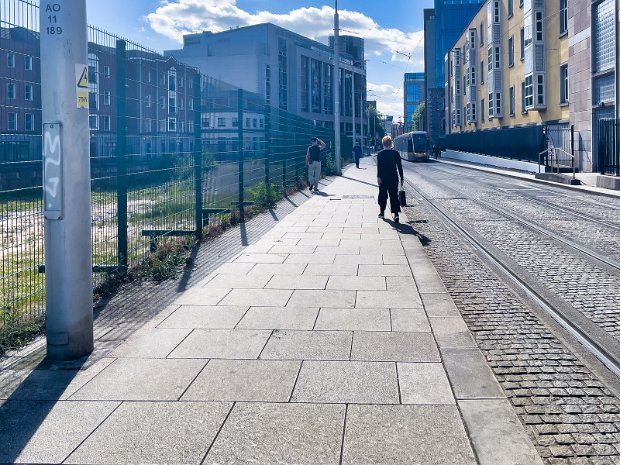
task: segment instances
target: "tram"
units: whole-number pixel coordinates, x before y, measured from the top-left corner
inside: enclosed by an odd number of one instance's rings
[[[394,150],[398,151],[401,157],[402,158],[409,161],[427,161],[429,158],[429,150],[428,137],[426,131],[412,131],[396,137],[393,142],[393,146]]]

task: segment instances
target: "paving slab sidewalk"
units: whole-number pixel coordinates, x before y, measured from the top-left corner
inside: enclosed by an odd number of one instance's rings
[[[177,301],[104,358],[80,372],[33,370],[15,391],[0,392],[0,462],[270,464],[543,464],[423,249],[414,229],[402,215],[400,225],[377,218],[375,170],[371,158],[364,158],[360,170],[353,167],[279,223],[260,240],[178,297]]]

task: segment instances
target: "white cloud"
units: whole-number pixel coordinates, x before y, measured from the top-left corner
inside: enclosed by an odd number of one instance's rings
[[[252,14],[238,7],[235,0],[178,0],[163,2],[155,11],[145,17],[154,31],[181,43],[183,34],[206,31],[219,32],[237,26],[245,26],[269,22],[326,44],[329,35],[333,34],[333,20],[334,10],[331,6],[300,8],[285,14],[277,14],[266,11],[262,11]],[[420,69],[423,65],[423,31],[406,32],[393,28],[383,28],[371,18],[359,12],[339,9],[340,25],[343,34],[358,35],[365,39],[366,56],[378,57],[388,53],[392,61],[406,62],[413,67]]]
[[[398,121],[399,117],[403,114],[404,107],[403,100],[403,91],[402,87],[395,87],[389,84],[376,84],[369,82],[367,83],[368,91],[368,100],[376,100],[377,102],[378,111],[385,115],[390,115],[394,116],[394,120]]]

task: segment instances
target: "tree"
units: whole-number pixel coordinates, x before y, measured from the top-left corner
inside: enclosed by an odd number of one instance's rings
[[[423,131],[424,120],[425,106],[425,100],[418,105],[412,116],[412,130],[417,131]]]
[[[368,126],[369,137],[373,142],[377,140],[382,138],[385,134],[385,128],[383,119],[383,115],[374,107],[368,107],[368,120],[369,128]]]

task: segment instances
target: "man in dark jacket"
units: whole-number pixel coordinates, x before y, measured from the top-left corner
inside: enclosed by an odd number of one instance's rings
[[[359,165],[360,159],[362,155],[362,149],[360,143],[361,142],[356,142],[355,146],[353,147],[353,151],[354,159],[356,166],[359,170]]]
[[[397,151],[392,149],[392,138],[386,135],[382,140],[383,150],[378,153],[377,158],[377,180],[379,187],[378,201],[380,209],[379,217],[384,219],[384,213],[387,203],[388,193],[390,200],[390,206],[395,224],[399,222],[399,218],[400,206],[398,198],[398,186],[400,177],[400,185],[402,186],[404,182],[403,172],[400,155]]]

